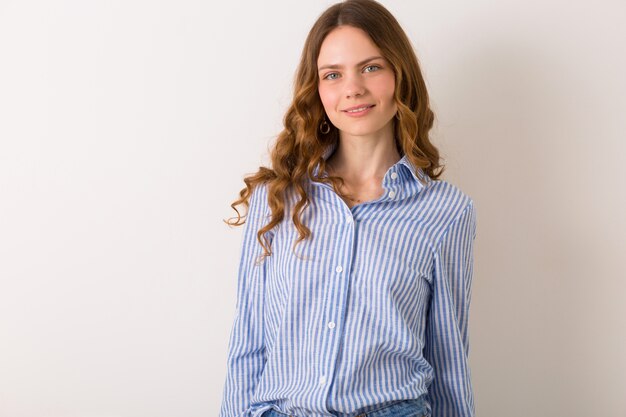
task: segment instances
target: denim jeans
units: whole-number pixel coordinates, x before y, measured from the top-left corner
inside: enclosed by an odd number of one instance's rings
[[[393,403],[389,405],[385,405],[379,408],[374,408],[367,412],[357,412],[349,417],[431,417],[431,411],[430,407],[425,399],[425,395],[424,395],[417,399],[405,400]],[[262,415],[262,417],[308,417],[306,416],[295,416],[286,414],[273,409],[265,411]]]

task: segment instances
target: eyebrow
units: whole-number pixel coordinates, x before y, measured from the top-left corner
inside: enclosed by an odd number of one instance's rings
[[[357,67],[376,59],[383,59],[383,57],[381,56],[374,56],[366,59],[360,62],[355,65]],[[325,65],[318,68],[318,72],[324,69],[338,69],[342,67],[342,66],[337,64],[334,64],[330,65]]]

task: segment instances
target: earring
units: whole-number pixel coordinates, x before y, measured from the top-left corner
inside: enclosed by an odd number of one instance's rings
[[[330,132],[330,127],[325,118],[324,118],[319,127],[319,129],[322,134],[326,134]]]

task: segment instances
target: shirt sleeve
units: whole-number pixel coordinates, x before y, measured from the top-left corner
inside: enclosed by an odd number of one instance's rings
[[[455,220],[449,225],[436,250],[433,269],[433,286],[426,335],[425,357],[434,369],[434,378],[428,392],[433,417],[473,417],[475,413],[471,373],[468,362],[469,346],[468,324],[473,270],[473,247],[476,234],[476,212],[472,200]]]
[[[257,239],[257,231],[268,222],[267,214],[268,210],[264,185],[258,185],[254,190],[250,198],[248,212],[243,228],[243,235],[240,253],[240,260],[238,268],[236,310],[229,340],[227,360],[227,371],[219,417],[249,417],[251,400],[266,361],[263,328],[263,316],[265,269],[266,261],[255,265],[258,256],[262,254],[263,249]],[[266,236],[271,237],[272,230]]]

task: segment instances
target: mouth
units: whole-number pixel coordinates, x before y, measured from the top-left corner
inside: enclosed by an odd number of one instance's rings
[[[348,113],[358,113],[375,106],[372,104],[364,104],[366,105],[355,106],[341,111]]]
[[[351,117],[359,117],[368,114],[375,105],[362,105],[360,106],[356,106],[349,109],[343,110],[341,111],[343,112],[347,115]]]

